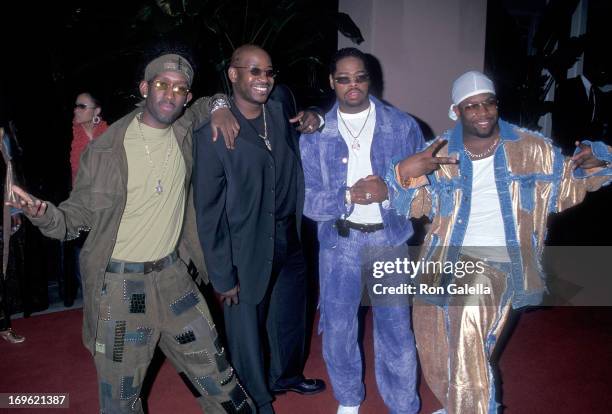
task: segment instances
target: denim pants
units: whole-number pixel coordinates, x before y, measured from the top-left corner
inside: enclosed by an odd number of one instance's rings
[[[323,333],[323,355],[336,399],[342,406],[356,406],[361,404],[365,394],[362,376],[362,358],[358,341],[358,312],[363,290],[362,273],[364,262],[368,262],[367,253],[369,247],[384,246],[386,242],[384,230],[366,234],[352,229],[348,237],[339,237],[337,245],[332,248],[320,249],[320,320],[319,331]],[[384,306],[373,304],[373,325],[376,380],[380,394],[391,413],[417,413],[420,405],[416,387],[417,371],[417,359],[414,336],[411,329],[410,309],[407,298],[401,305],[396,304]]]

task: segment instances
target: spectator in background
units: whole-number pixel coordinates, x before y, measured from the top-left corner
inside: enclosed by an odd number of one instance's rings
[[[71,174],[71,184],[75,183],[81,155],[90,143],[107,130],[108,124],[102,117],[102,108],[99,100],[89,92],[85,91],[77,95],[73,112],[72,128],[73,134],[70,156]],[[72,306],[76,297],[78,288],[81,282],[81,277],[79,265],[79,254],[88,233],[84,232],[76,239],[62,242],[63,286],[63,295],[64,305],[68,307]]]
[[[74,108],[73,127],[73,137],[71,147],[70,160],[72,175],[72,184],[75,181],[78,170],[81,153],[89,144],[92,141],[98,137],[108,128],[108,124],[102,118],[102,109],[98,99],[88,92],[83,92],[77,96]]]

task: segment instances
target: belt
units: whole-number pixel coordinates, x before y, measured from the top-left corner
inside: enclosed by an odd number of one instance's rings
[[[357,230],[364,233],[370,233],[378,231],[384,229],[384,223],[366,224],[356,223],[346,220],[347,227],[351,229]]]
[[[106,272],[122,274],[120,273],[138,273],[147,274],[154,271],[160,271],[176,262],[178,258],[178,254],[176,251],[156,261],[142,262],[130,262],[110,260],[106,268]]]

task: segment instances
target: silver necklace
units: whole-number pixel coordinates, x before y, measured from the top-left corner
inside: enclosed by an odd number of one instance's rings
[[[162,180],[166,172],[169,160],[173,148],[172,137],[168,141],[166,155],[165,159],[162,165],[160,173],[157,180],[157,184],[154,189],[156,194],[159,195],[163,192]],[[149,165],[154,173],[156,169],[152,159],[150,150],[145,138],[141,125],[142,112],[136,116],[139,132],[144,145],[145,151]]]
[[[265,104],[262,104],[263,117],[264,127],[264,134],[262,135],[258,133],[258,135],[264,142],[269,151],[271,151],[271,144],[268,138],[267,124],[266,117]]]
[[[354,135],[346,123],[342,116],[340,111],[338,111],[338,115],[339,115],[342,123],[353,139],[351,146],[352,149],[356,151],[360,149],[359,137],[360,135],[363,131],[366,125],[370,115],[372,105],[369,105],[368,110],[368,112],[365,120],[361,128],[357,134],[358,135]]]
[[[468,150],[466,146],[464,144],[464,149],[465,151],[471,159],[480,159],[490,154],[497,145],[500,138],[496,138],[489,148],[485,151],[482,153],[478,154],[474,154]]]

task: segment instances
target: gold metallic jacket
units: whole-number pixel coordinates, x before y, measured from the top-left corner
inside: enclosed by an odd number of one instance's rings
[[[545,282],[540,263],[547,231],[547,214],[560,212],[581,202],[588,191],[595,191],[612,180],[612,149],[601,142],[582,141],[591,146],[593,153],[598,159],[608,162],[606,167],[572,170],[572,162],[548,139],[538,133],[523,129],[500,120],[500,143],[494,154],[494,168],[508,250],[512,269],[509,275],[514,294],[513,307],[517,308],[540,303],[545,289]],[[470,209],[472,178],[472,162],[464,151],[462,127],[458,122],[455,128],[446,132],[443,137],[449,143],[438,152],[438,156],[457,156],[459,164],[443,165],[432,174],[414,179],[407,189],[402,186],[396,176],[396,163],[389,168],[386,178],[392,208],[412,217],[429,216],[432,224],[425,239],[422,255],[425,260],[457,261],[467,227]]]

